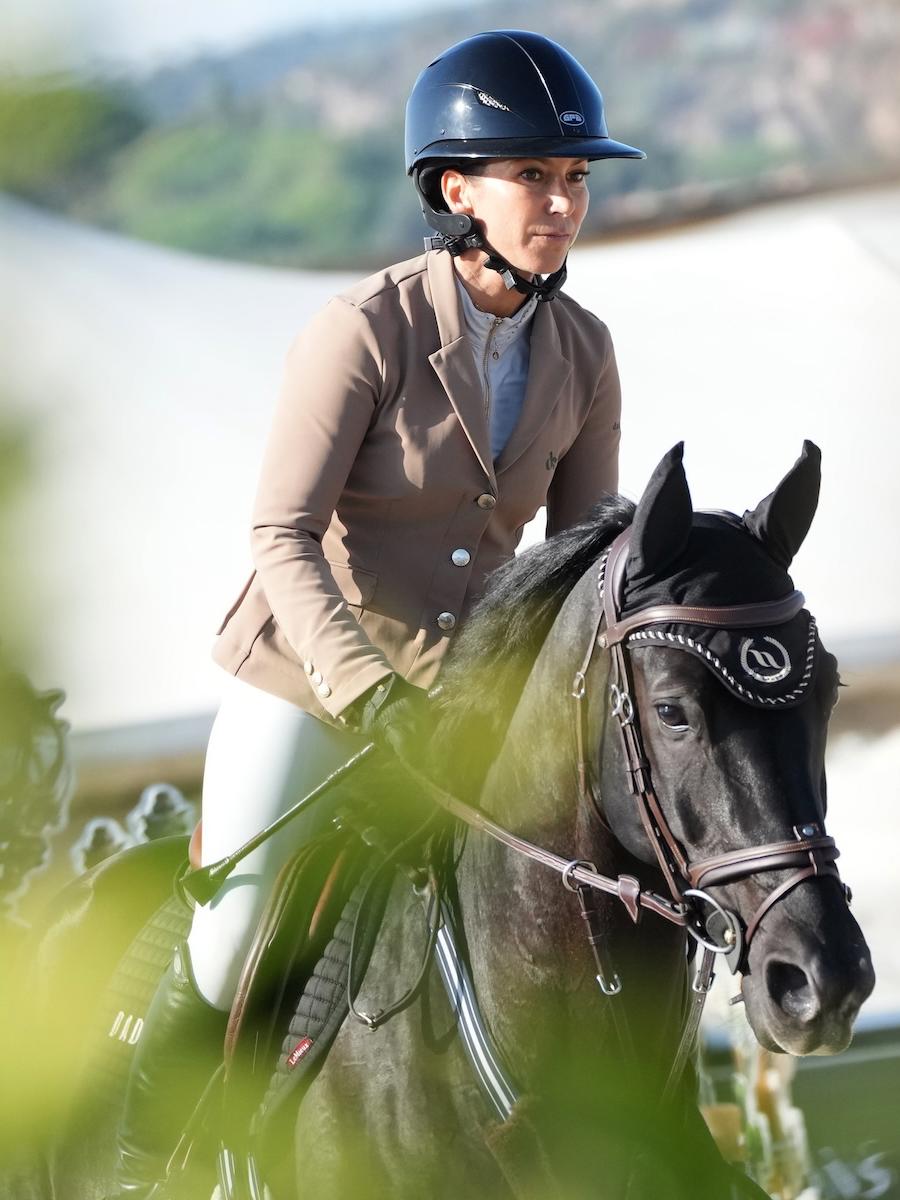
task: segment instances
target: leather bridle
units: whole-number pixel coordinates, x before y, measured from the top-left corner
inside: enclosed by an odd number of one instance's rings
[[[577,726],[579,788],[583,799],[593,799],[585,753],[586,678],[596,647],[609,652],[609,711],[619,731],[631,791],[644,830],[675,904],[685,912],[688,931],[711,952],[725,954],[732,973],[746,969],[749,945],[769,910],[807,878],[831,875],[840,880],[835,861],[840,853],[819,822],[811,821],[792,828],[792,838],[736,850],[690,864],[657,799],[641,731],[627,649],[627,637],[652,625],[680,623],[725,629],[770,627],[790,621],[804,606],[804,596],[797,590],[778,600],[738,606],[655,605],[622,617],[621,606],[630,530],[620,533],[600,562],[597,585],[601,601],[597,618],[581,667],[575,676],[572,693],[579,706]],[[788,879],[767,894],[745,926],[738,914],[721,906],[704,888],[729,883],[749,876],[796,867]]]
[[[775,601],[736,606],[656,605],[622,617],[622,596],[630,530],[624,530],[600,559],[596,584],[601,602],[581,664],[574,677],[571,692],[576,705],[577,778],[581,802],[591,803],[603,820],[602,808],[590,781],[587,721],[587,677],[597,649],[609,653],[609,715],[617,722],[631,791],[644,829],[672,898],[644,889],[634,875],[604,876],[590,861],[568,860],[522,838],[497,824],[481,811],[434,787],[432,782],[420,777],[427,794],[454,816],[527,857],[559,872],[566,888],[577,895],[597,970],[596,980],[605,996],[616,996],[623,988],[610,957],[593,895],[599,891],[620,900],[636,924],[645,910],[684,928],[702,950],[692,985],[692,1001],[664,1092],[664,1099],[674,1091],[693,1046],[706,998],[713,983],[715,957],[723,954],[732,973],[746,971],[749,946],[764,916],[805,879],[828,876],[841,880],[835,862],[840,852],[819,821],[795,826],[789,839],[734,850],[692,864],[672,830],[655,793],[635,702],[632,675],[626,650],[628,636],[659,624],[686,623],[720,629],[763,628],[787,623],[803,609],[804,596],[797,590]],[[720,903],[703,889],[793,866],[794,872],[764,898],[746,925],[738,913]],[[613,1007],[623,1049],[629,1046],[628,1028]],[[850,900],[849,889],[841,883],[846,900]]]

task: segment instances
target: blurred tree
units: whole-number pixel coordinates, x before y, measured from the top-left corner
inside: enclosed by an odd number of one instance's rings
[[[0,186],[31,200],[69,207],[79,190],[94,190],[107,169],[114,154],[143,131],[146,123],[134,101],[122,89],[46,80],[0,84]]]
[[[187,249],[286,266],[348,266],[381,259],[406,235],[414,248],[420,227],[413,193],[397,161],[397,130],[379,131],[367,137],[343,137],[302,125],[229,123],[216,121],[152,131],[121,153],[105,204],[106,221],[131,235]]]

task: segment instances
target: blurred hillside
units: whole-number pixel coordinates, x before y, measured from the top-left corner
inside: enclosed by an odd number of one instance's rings
[[[205,57],[140,78],[8,81],[0,87],[0,186],[56,210],[142,238],[207,254],[292,266],[368,266],[417,251],[425,228],[403,169],[402,127],[404,102],[419,69],[446,46],[484,28],[537,29],[573,49],[604,90],[612,135],[648,150],[647,163],[607,162],[594,167],[588,237],[742,208],[760,200],[900,177],[900,4],[895,0],[609,0],[601,5],[587,0],[498,0],[421,17],[383,20],[260,42],[228,57]]]

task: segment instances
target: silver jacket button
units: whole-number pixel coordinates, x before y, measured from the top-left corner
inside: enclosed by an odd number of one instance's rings
[[[493,509],[496,505],[496,497],[489,493],[485,493],[478,496],[476,502],[479,507],[486,510]]]
[[[320,683],[317,688],[318,695],[324,699],[327,699],[331,694],[331,688],[325,683]]]
[[[309,659],[303,661],[303,668],[305,672],[308,676],[312,675],[314,669],[313,664]]]
[[[437,618],[437,623],[440,628],[445,631],[450,631],[456,626],[456,619],[455,615],[449,612],[441,612]]]
[[[458,548],[453,551],[451,555],[451,559],[454,565],[458,567],[467,567],[471,561],[471,555],[465,548]]]
[[[319,685],[323,683],[323,676],[321,672],[315,669],[311,676],[311,680],[314,685]]]

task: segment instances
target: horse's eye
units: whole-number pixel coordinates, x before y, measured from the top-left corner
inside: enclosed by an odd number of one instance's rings
[[[679,730],[687,729],[689,725],[688,720],[683,708],[679,705],[672,703],[660,703],[655,706],[661,723],[669,728]]]

